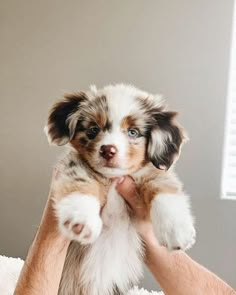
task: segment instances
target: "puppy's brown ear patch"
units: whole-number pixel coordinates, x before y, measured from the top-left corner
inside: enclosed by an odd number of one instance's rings
[[[70,126],[70,119],[74,113],[76,113],[80,108],[81,102],[87,100],[86,94],[81,92],[82,93],[77,93],[73,94],[65,95],[64,99],[61,100],[54,104],[52,108],[49,113],[48,120],[45,130],[47,136],[50,143],[58,145],[63,145],[67,143],[73,137],[75,130],[76,125]]]
[[[180,152],[181,146],[187,138],[185,134],[184,129],[175,122],[175,118],[177,114],[176,112],[170,112],[164,111],[153,114],[153,118],[154,122],[150,135],[147,152],[149,158],[154,165],[159,169],[164,170],[168,170],[178,157]]]

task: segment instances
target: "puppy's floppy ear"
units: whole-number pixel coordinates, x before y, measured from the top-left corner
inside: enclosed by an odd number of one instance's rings
[[[50,143],[58,145],[63,145],[69,142],[72,138],[74,134],[76,126],[75,124],[70,124],[70,121],[74,113],[75,113],[79,110],[81,103],[88,99],[85,93],[81,92],[82,93],[77,93],[73,94],[65,95],[64,99],[54,104],[52,108],[49,113],[48,120],[47,124],[45,128],[45,132],[47,136]]]
[[[153,124],[149,140],[147,152],[149,158],[154,165],[159,169],[164,170],[168,170],[173,163],[177,158],[180,152],[181,146],[182,144],[187,138],[183,129],[183,128],[178,125],[174,120],[177,114],[176,112],[161,111],[154,114],[153,117]]]

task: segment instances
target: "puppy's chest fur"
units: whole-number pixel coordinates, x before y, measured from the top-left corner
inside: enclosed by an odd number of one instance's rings
[[[110,181],[103,178],[95,173],[73,153],[69,153],[61,162],[59,169],[62,172],[55,183],[54,195],[58,194],[55,198],[60,199],[73,192],[78,191],[86,194],[88,190],[94,190],[94,195],[98,196],[103,207],[101,212],[101,216],[103,223],[102,232],[92,245],[83,246],[76,242],[72,242],[69,248],[65,264],[59,292],[60,295],[102,295],[125,294],[132,285],[138,282],[142,274],[142,265],[143,249],[141,240],[134,226],[134,222],[130,217],[124,200],[117,192],[115,188],[115,184],[111,184]],[[151,166],[147,166],[133,175],[142,196],[147,202],[151,203],[152,197],[167,188],[166,184],[167,180],[166,176],[160,175],[157,179],[156,170]],[[176,184],[173,180],[172,189],[176,188]]]
[[[81,246],[76,242],[72,242],[69,249],[65,266],[61,283],[61,289],[59,294],[69,295],[80,294],[102,295],[115,294],[124,294],[133,284],[137,283],[142,275],[142,262],[143,250],[141,241],[132,221],[129,216],[125,202],[118,194],[112,185],[108,192],[107,201],[102,211],[103,228],[101,233],[95,243],[88,247]]]

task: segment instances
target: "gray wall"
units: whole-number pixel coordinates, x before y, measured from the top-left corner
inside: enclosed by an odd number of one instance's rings
[[[170,104],[181,112],[181,121],[187,127],[191,140],[184,149],[178,166],[178,170],[187,190],[193,199],[193,207],[196,215],[198,234],[197,244],[190,252],[191,256],[215,272],[236,288],[236,265],[235,261],[236,235],[236,224],[235,220],[236,202],[220,200],[220,188],[222,149],[229,55],[233,0],[177,0],[173,1],[159,0],[130,0],[126,1],[100,0],[72,1],[57,0],[51,1],[9,0],[0,2],[0,31],[1,35],[0,72],[0,154],[0,254],[24,257],[38,225],[49,187],[51,168],[60,149],[49,148],[42,130],[48,109],[52,102],[64,92],[87,88],[89,84],[95,83],[99,86],[120,81],[132,83],[151,92],[163,93],[168,99]],[[147,275],[144,282],[146,286],[156,288],[156,283]]]

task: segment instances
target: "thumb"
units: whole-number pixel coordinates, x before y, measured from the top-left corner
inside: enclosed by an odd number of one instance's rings
[[[117,183],[116,188],[120,195],[126,200],[128,204],[132,207],[134,206],[137,200],[137,195],[136,186],[134,181],[130,176],[127,176],[120,178]]]

